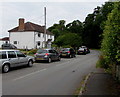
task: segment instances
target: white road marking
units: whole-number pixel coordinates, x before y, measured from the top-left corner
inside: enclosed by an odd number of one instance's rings
[[[25,78],[26,77],[27,77],[40,72],[43,71],[48,70],[46,68],[35,72],[30,73],[23,76],[19,77],[15,79],[12,80],[14,81]]]
[[[45,68],[45,69],[39,70],[25,75],[17,78],[13,79],[13,81],[16,81],[27,77],[33,75],[42,71],[48,70]],[[72,59],[74,60],[69,60],[66,62],[55,66],[59,66],[72,64],[76,61],[76,62],[80,61],[77,59]]]

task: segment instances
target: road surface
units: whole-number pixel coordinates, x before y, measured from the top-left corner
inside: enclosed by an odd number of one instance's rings
[[[23,68],[15,69],[11,71],[8,73],[2,74],[2,94],[5,95],[73,95],[76,89],[79,87],[80,83],[87,74],[93,71],[94,71],[96,63],[98,59],[99,52],[94,50],[91,50],[91,53],[86,55],[77,55],[76,58],[62,58],[61,61],[58,61],[50,63],[35,63],[33,67],[29,68]]]

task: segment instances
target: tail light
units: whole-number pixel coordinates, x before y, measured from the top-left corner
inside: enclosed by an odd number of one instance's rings
[[[50,54],[47,53],[44,55],[48,56]]]
[[[67,52],[70,53],[70,51]]]

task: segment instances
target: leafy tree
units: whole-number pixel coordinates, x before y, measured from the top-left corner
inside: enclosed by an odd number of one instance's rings
[[[76,33],[80,35],[82,35],[83,31],[83,23],[78,20],[74,20],[73,22],[66,25],[66,29],[70,32],[72,33]]]
[[[110,14],[109,13],[108,18],[105,24],[104,34],[103,35],[104,37],[102,43],[102,47],[101,45],[103,53],[103,54],[105,58],[107,63],[112,64],[116,64],[120,63],[120,2],[116,2],[114,6],[114,8]]]
[[[58,46],[65,46],[65,45],[74,47],[77,46],[77,47],[81,45],[82,45],[82,36],[83,26],[82,22],[78,21],[80,20],[75,20],[71,23],[70,23],[65,26],[65,20],[61,20],[60,19],[59,24],[55,24],[47,29],[52,32],[53,32],[54,36],[55,34],[55,39],[54,44]]]
[[[60,19],[59,24],[55,24],[47,29],[52,32],[53,32],[54,36],[55,34],[55,38],[56,40],[58,36],[65,33],[66,32],[65,21],[66,20],[61,20]]]
[[[84,25],[84,29],[83,36],[84,44],[92,48],[99,48],[101,43],[102,38],[101,36],[103,32],[104,22],[105,21],[107,20],[107,16],[111,11],[113,8],[113,2],[107,2],[101,7],[97,6],[99,7],[95,8],[93,13],[92,14],[88,14],[88,15],[85,20]]]
[[[55,42],[55,44],[57,44],[59,46],[65,46],[65,45],[73,47],[79,47],[82,43],[81,37],[74,33],[66,33],[66,34],[59,36]]]
[[[55,40],[59,35],[60,37],[60,31],[57,29],[53,29],[51,32],[55,35]]]

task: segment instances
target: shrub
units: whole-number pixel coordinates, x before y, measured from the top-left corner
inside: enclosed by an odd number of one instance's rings
[[[106,61],[104,57],[102,56],[104,55],[100,55],[99,58],[99,60],[97,62],[96,67],[105,68],[103,69],[108,69],[109,67],[109,66]]]
[[[29,51],[28,50],[28,54],[31,54],[29,55],[34,54],[37,52],[37,49],[33,49]]]

